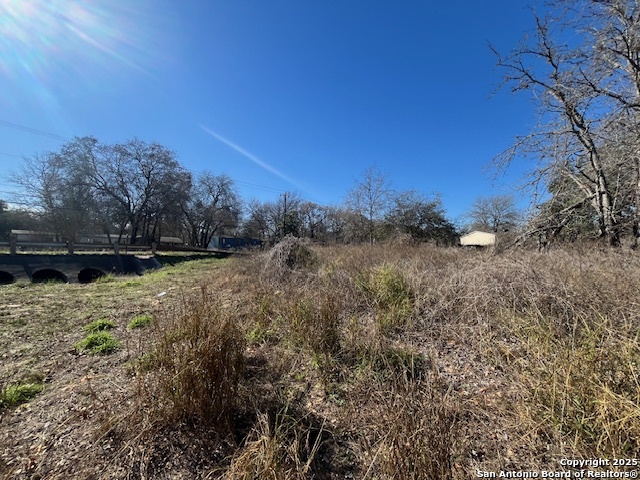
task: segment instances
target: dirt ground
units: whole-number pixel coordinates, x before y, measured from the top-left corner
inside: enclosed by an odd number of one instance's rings
[[[105,478],[122,476],[100,461],[110,449],[109,442],[100,438],[99,430],[104,414],[101,404],[113,406],[129,401],[131,379],[129,363],[140,354],[145,335],[145,330],[131,330],[126,327],[136,315],[157,314],[193,290],[214,270],[224,264],[226,260],[200,260],[167,267],[143,276],[114,276],[93,284],[36,284],[20,283],[0,287],[0,381],[5,385],[35,381],[44,381],[44,390],[32,400],[17,407],[0,411],[0,478]],[[84,326],[101,318],[112,320],[117,325],[112,334],[122,343],[122,348],[112,355],[90,355],[76,350],[73,345],[85,336]]]

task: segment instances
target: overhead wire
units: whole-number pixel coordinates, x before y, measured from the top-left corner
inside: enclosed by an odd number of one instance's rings
[[[22,160],[23,156],[19,155],[11,154],[3,152],[0,152],[0,155],[8,156],[10,157],[21,158]]]
[[[0,125],[10,128],[45,137],[63,141],[67,141],[69,139],[54,133],[48,132],[30,127],[26,126],[3,120],[0,120]]]

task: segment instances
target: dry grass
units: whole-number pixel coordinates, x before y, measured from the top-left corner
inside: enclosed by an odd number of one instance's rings
[[[269,413],[260,413],[255,424],[246,439],[243,448],[236,454],[224,476],[227,480],[280,479],[302,479],[309,478],[313,471],[312,466],[321,444],[323,431],[322,427],[316,428],[306,422],[306,418],[301,418],[291,413],[286,407],[279,411],[271,419]]]
[[[474,477],[476,470],[561,470],[560,458],[631,458],[640,456],[639,313],[640,259],[630,252],[557,250],[545,255],[526,251],[489,252],[445,249],[422,245],[314,247],[289,239],[274,250],[258,256],[234,260],[185,290],[176,303],[154,313],[154,321],[147,329],[127,330],[127,335],[136,336],[138,359],[131,364],[126,394],[118,409],[100,404],[96,444],[111,451],[101,461],[118,467],[110,472],[113,478],[150,478],[162,474],[174,478],[371,479],[462,479]]]
[[[236,406],[238,385],[243,373],[245,340],[242,332],[235,321],[210,291],[203,287],[199,295],[187,298],[170,313],[161,329],[156,331],[157,341],[146,366],[145,392],[146,400],[157,409],[156,415],[169,424],[184,422],[192,424],[206,424],[222,431],[230,431],[234,411]]]
[[[370,458],[369,466],[363,478],[414,479],[425,479],[443,480],[453,478],[453,458],[456,418],[448,393],[439,391],[437,382],[414,381],[401,378],[394,381],[389,385],[379,386],[371,398],[369,408],[379,411],[380,416],[368,433],[372,439],[362,436],[361,447],[365,447],[362,458]]]

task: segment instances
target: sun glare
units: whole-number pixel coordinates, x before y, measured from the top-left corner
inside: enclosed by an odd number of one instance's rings
[[[56,95],[56,90],[67,88],[71,81],[76,85],[84,80],[86,88],[91,88],[97,78],[104,80],[107,74],[117,74],[118,70],[130,68],[146,73],[150,64],[157,59],[156,50],[150,47],[153,30],[150,20],[153,16],[142,10],[151,3],[143,1],[101,0],[0,0],[0,73],[13,89],[26,89],[44,99],[50,99]],[[2,95],[11,95],[5,91]]]

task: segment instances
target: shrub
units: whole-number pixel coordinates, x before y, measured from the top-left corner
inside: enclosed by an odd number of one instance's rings
[[[376,310],[376,319],[378,327],[384,334],[404,326],[413,309],[412,293],[402,274],[391,265],[385,264],[359,276],[356,281],[372,302]]]

